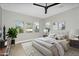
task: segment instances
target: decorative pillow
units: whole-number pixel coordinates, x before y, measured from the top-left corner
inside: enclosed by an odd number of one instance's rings
[[[56,37],[59,41],[60,40],[64,39],[64,35],[56,35]]]
[[[55,36],[60,40],[68,38],[68,34],[64,33],[59,33]]]

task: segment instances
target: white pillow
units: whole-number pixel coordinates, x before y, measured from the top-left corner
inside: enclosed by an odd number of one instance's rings
[[[49,34],[48,37],[51,38],[55,38],[55,34],[56,35],[54,32],[53,34]]]
[[[56,36],[59,40],[64,39],[64,35],[62,34],[63,35],[59,34]]]

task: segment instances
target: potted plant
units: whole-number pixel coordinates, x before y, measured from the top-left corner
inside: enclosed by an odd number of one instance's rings
[[[11,44],[15,44],[15,38],[17,37],[17,33],[18,33],[16,28],[9,28],[7,34],[7,36],[11,38],[12,40],[11,39]]]

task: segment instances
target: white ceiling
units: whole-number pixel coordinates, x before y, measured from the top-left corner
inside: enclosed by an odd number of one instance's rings
[[[20,3],[14,4],[16,3],[13,4],[9,3],[11,4],[6,3],[4,4],[0,4],[2,7],[4,9],[16,12],[21,13],[27,15],[33,16],[36,17],[44,18],[52,16],[57,14],[68,10],[76,7],[79,6],[79,4],[77,3],[62,3],[58,5],[50,7],[48,10],[47,14],[45,14],[45,12],[44,8],[36,6],[31,3]],[[46,5],[44,3],[40,3],[42,5]],[[48,3],[49,5],[53,3]]]

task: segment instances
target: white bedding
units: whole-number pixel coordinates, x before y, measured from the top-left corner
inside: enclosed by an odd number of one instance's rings
[[[63,47],[53,38],[46,37],[46,38],[39,38],[34,40],[35,42],[39,43],[41,45],[44,47],[48,48],[48,49],[51,49],[54,50],[54,48],[58,50],[58,54],[56,54],[62,56],[64,55],[64,50]],[[52,51],[52,53],[54,53],[55,54],[55,51]],[[55,44],[56,48],[54,47],[54,44]],[[38,48],[39,48],[39,47]],[[53,48],[54,47],[54,48]]]
[[[55,40],[56,42],[56,39],[54,38],[44,37],[46,38],[41,37],[43,38],[38,38],[34,40],[40,40],[50,43],[54,43]]]

